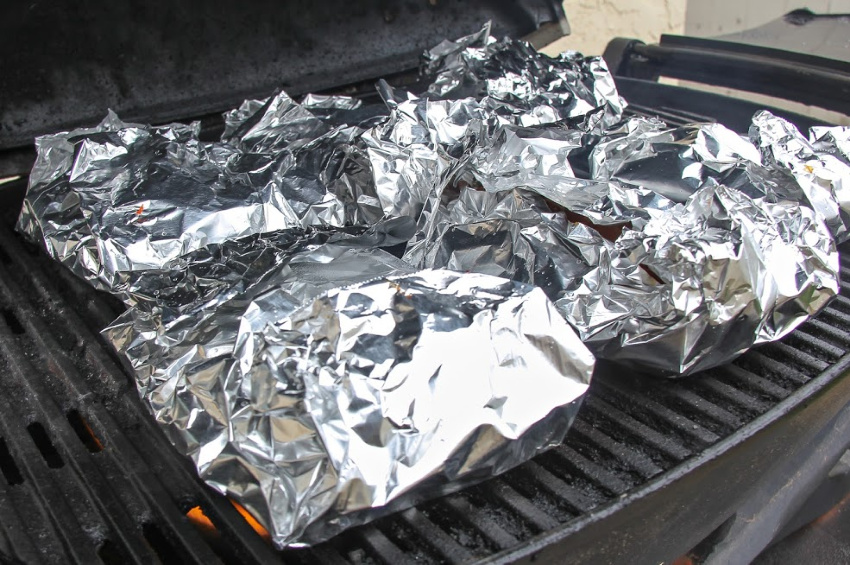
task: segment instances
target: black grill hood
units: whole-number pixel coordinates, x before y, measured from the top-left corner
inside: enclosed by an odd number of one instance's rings
[[[271,0],[240,2],[213,0],[96,2],[91,0],[55,3],[13,0],[5,5],[0,25],[0,151],[30,146],[35,136],[99,121],[110,107],[124,119],[155,123],[196,117],[234,107],[246,98],[265,96],[282,87],[293,95],[349,84],[415,68],[422,51],[444,39],[469,34],[490,19],[496,36],[533,37],[543,44],[568,32],[560,0],[324,0]]]

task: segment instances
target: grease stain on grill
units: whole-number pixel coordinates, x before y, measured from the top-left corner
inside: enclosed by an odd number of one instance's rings
[[[64,464],[62,457],[56,449],[42,424],[37,421],[27,426],[27,430],[48,466],[53,469],[63,468]]]
[[[101,442],[95,434],[89,425],[77,410],[70,410],[66,415],[70,425],[80,440],[90,453],[97,453],[103,450],[103,446]]]
[[[20,484],[24,482],[24,479],[10,451],[9,450],[4,438],[0,438],[0,470],[10,486]]]

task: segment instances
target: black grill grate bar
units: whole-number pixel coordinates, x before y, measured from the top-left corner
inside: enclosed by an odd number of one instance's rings
[[[813,376],[818,374],[828,367],[829,363],[815,357],[811,354],[791,346],[783,342],[770,342],[762,347],[761,351],[765,353],[777,353],[780,358],[784,360],[789,364],[796,365],[798,368],[803,369],[802,373],[807,376],[807,382]]]
[[[23,517],[19,510],[31,512],[34,506],[33,497],[30,485],[22,485],[9,492],[5,484],[0,481],[0,512],[4,518],[0,523],[0,529],[3,533],[2,552],[0,556],[0,562],[14,563],[13,558],[25,563],[37,563],[42,561],[38,551],[34,545],[24,526]],[[45,540],[50,547],[52,539],[45,535]]]
[[[652,429],[593,394],[586,399],[586,404],[594,414],[596,421],[603,420],[610,426],[619,428],[621,433],[625,433],[659,452],[670,461],[678,462],[691,455],[691,451],[682,445],[674,441],[671,436],[665,436]]]
[[[410,508],[399,513],[398,517],[416,533],[439,557],[449,563],[459,563],[470,561],[474,556],[469,550],[458,543],[448,534],[438,527],[417,508]]]
[[[791,386],[787,388],[795,388],[806,384],[811,378],[802,373],[797,369],[770,356],[773,352],[766,346],[762,346],[752,350],[744,357],[740,358],[736,363],[741,366],[757,375],[781,385],[788,382]]]
[[[390,541],[384,534],[373,525],[369,524],[356,530],[353,535],[361,540],[366,547],[386,565],[411,565],[416,562],[409,558],[407,554]]]
[[[50,317],[52,322],[50,334],[72,336],[77,342],[77,346],[88,364],[95,368],[93,387],[101,396],[108,397],[116,396],[130,388],[130,380],[123,377],[123,372],[114,358],[107,353],[108,349],[101,347],[99,333],[73,309],[67,307],[58,300],[59,288],[56,280],[49,271],[44,270],[46,258],[41,256],[36,260],[29,258],[16,239],[5,229],[0,229],[0,244],[14,262],[9,270],[10,274],[18,273],[25,278],[28,287],[26,292],[20,295],[28,297],[32,301],[37,301]],[[77,379],[68,380],[69,386],[77,387]],[[36,313],[37,308],[34,304],[29,310]],[[85,283],[72,280],[72,284],[80,285]],[[83,371],[80,376],[88,376],[87,372]],[[114,378],[118,374],[122,378]]]
[[[581,476],[588,481],[597,485],[603,490],[614,496],[621,494],[629,489],[629,485],[604,468],[591,461],[567,445],[561,444],[542,456],[556,459],[559,467]]]
[[[305,561],[309,563],[318,563],[330,565],[346,565],[350,562],[340,554],[333,545],[333,539],[332,541],[307,550],[298,550],[304,552],[306,557]]]
[[[844,294],[840,294],[835,296],[830,303],[830,305],[844,312],[850,313],[850,299]],[[843,292],[848,292],[845,283],[842,283],[842,288],[841,286]]]
[[[723,367],[723,373],[722,380],[735,382],[737,388],[743,389],[759,395],[763,398],[778,401],[784,399],[790,394],[789,390],[746,369],[734,362]]]
[[[468,550],[473,556],[480,556],[487,555],[499,550],[498,546],[489,536],[482,533],[480,528],[471,522],[469,516],[458,512],[448,503],[447,496],[434,500],[425,502],[416,507],[424,516],[461,546]],[[460,497],[459,506],[466,506],[470,505],[459,495],[448,495]]]
[[[715,430],[721,430],[725,432],[730,432],[735,430],[740,427],[743,423],[738,416],[718,405],[699,395],[692,390],[682,387],[677,386],[668,387],[663,391],[673,402],[686,410],[691,410],[700,414],[703,418],[707,425],[710,423]]]
[[[650,458],[629,446],[615,441],[578,417],[569,432],[609,454],[615,463],[635,472],[646,480],[662,471]]]
[[[446,506],[452,510],[455,518],[462,520],[477,531],[494,547],[501,550],[515,546],[518,542],[517,538],[507,532],[488,515],[459,494],[446,496],[442,501]]]
[[[486,493],[500,505],[506,507],[539,532],[551,530],[558,525],[558,521],[553,518],[534,505],[529,499],[523,496],[507,483],[504,477],[497,477],[488,483],[490,490]]]
[[[710,375],[716,373],[713,370],[711,373],[702,375],[698,380],[695,380],[694,386],[701,392],[703,396],[713,401],[717,405],[722,405],[718,399],[724,402],[728,406],[733,406],[739,411],[751,415],[758,415],[768,410],[772,405],[772,403],[746,393],[739,388],[734,387]]]
[[[28,488],[32,490],[32,507],[20,509],[29,514],[28,522],[39,528],[49,526],[55,539],[60,540],[62,549],[75,563],[85,563],[94,561],[96,557],[79,515],[70,505],[68,497],[78,498],[78,493],[70,493],[66,490],[70,485],[59,484],[60,472],[49,469],[23,427],[16,425],[25,421],[13,404],[20,405],[27,402],[25,398],[17,398],[12,403],[12,395],[9,385],[5,384],[0,391],[0,430],[9,445],[19,456],[19,466]],[[87,523],[91,529],[97,529],[97,524]],[[0,343],[4,342],[6,336],[0,336]]]
[[[634,387],[621,382],[613,382],[609,380],[599,380],[594,383],[598,390],[603,393],[608,402],[632,413],[634,417],[653,427],[658,427],[658,422],[662,423],[663,428],[670,428],[682,438],[685,444],[698,449],[706,447],[718,441],[719,436],[687,416],[650,398]],[[630,408],[636,405],[640,408]]]
[[[576,515],[584,513],[596,506],[599,501],[585,493],[574,488],[544,468],[534,460],[532,460],[521,467],[523,474],[531,479],[545,491],[555,496],[557,500],[567,505]]]
[[[799,328],[804,329],[807,333],[816,335],[823,339],[828,340],[836,346],[841,348],[845,351],[850,349],[850,333],[826,323],[819,318],[822,317],[830,317],[826,310],[817,317],[810,319]],[[846,316],[847,323],[850,324],[850,316]]]
[[[31,485],[25,484],[8,491],[10,505],[16,510],[17,517],[20,521],[21,530],[25,532],[28,539],[33,541],[32,545],[28,544],[24,548],[24,552],[14,556],[27,563],[60,563],[65,564],[71,561],[72,556],[67,553],[62,535],[57,531],[56,525],[44,507],[42,493],[38,493]],[[30,547],[36,556],[31,559],[25,557],[30,554],[26,547]],[[3,528],[6,532],[11,533],[4,518]],[[19,539],[15,543],[17,550]],[[14,515],[8,515],[9,520]]]
[[[829,364],[833,363],[842,357],[847,351],[832,344],[820,337],[814,336],[808,333],[806,327],[801,327],[785,338],[784,343],[788,345],[810,354],[814,357]]]
[[[850,314],[837,309],[832,306],[827,306],[819,313],[818,317],[813,319],[818,321],[829,320],[836,326],[840,326],[834,329],[842,332],[850,330]],[[829,323],[828,326],[832,327]]]

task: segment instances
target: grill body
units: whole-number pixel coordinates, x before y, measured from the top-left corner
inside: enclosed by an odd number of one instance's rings
[[[841,293],[824,312],[778,343],[758,347],[732,364],[686,380],[664,381],[602,366],[565,444],[502,476],[355,529],[312,549],[277,552],[261,539],[228,501],[202,485],[145,411],[130,380],[98,333],[122,308],[111,297],[95,292],[10,229],[24,181],[4,187],[6,216],[0,228],[0,524],[0,556],[29,563],[99,562],[230,563],[442,563],[550,560],[554,562],[645,562],[670,560],[709,539],[712,554],[757,555],[844,450],[848,423],[850,327],[850,285],[843,283]],[[198,506],[216,530],[198,526],[187,517]],[[842,258],[842,276],[850,275],[850,264]]]
[[[123,308],[115,299],[93,290],[12,231],[26,185],[24,179],[0,186],[0,522],[0,561],[15,563],[302,563],[371,564],[500,562],[615,563],[668,562],[689,551],[699,560],[744,562],[761,552],[844,452],[850,417],[850,261],[842,257],[842,293],[818,316],[779,342],[758,347],[733,363],[685,380],[665,381],[601,364],[575,424],[562,445],[497,478],[348,531],[315,548],[277,552],[258,535],[229,501],[199,483],[189,462],[178,456],[139,400],[131,378],[98,334]],[[756,107],[750,103],[660,84],[624,70],[617,83],[635,113],[658,115],[673,125],[714,119],[742,131]],[[805,129],[812,119],[776,111]],[[16,149],[8,163],[26,164],[28,157]]]

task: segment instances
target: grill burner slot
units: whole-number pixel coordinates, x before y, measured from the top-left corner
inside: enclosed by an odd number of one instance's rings
[[[2,316],[7,326],[11,331],[14,335],[19,335],[23,334],[25,330],[16,316],[12,310],[5,308],[2,311]]]
[[[142,529],[144,537],[156,554],[163,565],[179,565],[186,562],[180,555],[179,548],[172,545],[157,525],[148,523],[144,525]]]
[[[21,484],[25,481],[21,474],[19,469],[12,456],[4,439],[0,437],[0,469],[9,486]]]
[[[97,551],[97,555],[98,557],[104,565],[123,565],[127,563],[127,559],[110,540],[105,540],[100,546]]]
[[[53,469],[58,469],[64,467],[64,461],[54,446],[42,424],[37,421],[27,426],[27,430],[48,466]]]
[[[68,421],[72,428],[88,451],[92,453],[97,453],[103,450],[103,446],[90,427],[77,410],[70,410],[66,415]]]

